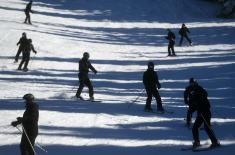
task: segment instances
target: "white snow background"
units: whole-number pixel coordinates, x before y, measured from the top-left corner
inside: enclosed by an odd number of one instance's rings
[[[182,152],[181,148],[192,144],[192,132],[184,126],[187,107],[183,103],[183,92],[188,83],[188,78],[193,77],[208,91],[212,114],[212,126],[223,147],[205,152],[198,152],[197,154],[218,155],[224,154],[229,155],[235,153],[235,107],[234,103],[235,85],[235,19],[215,19],[216,12],[220,9],[216,4],[201,0],[35,0],[32,9],[36,12],[31,15],[33,26],[23,24],[25,16],[23,10],[28,2],[24,0],[0,0],[0,7],[0,155],[13,155],[20,154],[19,145],[21,136],[18,130],[9,125],[15,118],[22,115],[24,111],[23,95],[27,93],[33,93],[40,107],[39,132],[36,142],[44,147],[49,152],[46,153],[36,147],[37,155],[144,155],[173,155],[196,154],[190,151]],[[162,88],[160,90],[165,109],[175,112],[171,114],[159,114],[147,113],[143,111],[146,97],[143,92],[142,75],[146,69],[146,65],[150,60],[155,62]],[[94,66],[98,71],[98,75],[90,74],[94,87],[95,99],[103,101],[94,103],[78,101],[72,98],[75,94],[78,87],[78,62],[84,52],[89,52],[91,61]],[[28,37],[32,39],[38,54],[31,53],[32,58],[29,64],[29,72],[16,71],[18,64],[13,63],[17,48],[16,44],[21,36],[22,32],[26,32]],[[186,41],[182,47],[175,47],[177,57],[166,57],[167,51],[166,29],[170,27],[177,36],[176,45],[179,41],[178,31],[182,23],[186,23],[192,33],[189,34],[195,46],[190,47]],[[207,136],[202,129],[200,136],[202,144],[211,144]],[[88,98],[87,88],[82,92],[83,98]],[[151,107],[156,108],[156,104],[154,100]],[[140,96],[136,102],[131,102]]]

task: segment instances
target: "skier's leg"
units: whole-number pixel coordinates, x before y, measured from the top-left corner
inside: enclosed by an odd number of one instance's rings
[[[203,120],[201,116],[197,116],[197,117],[195,121],[193,126],[192,131],[194,142],[195,142],[198,143],[196,142],[200,143],[199,136],[199,131],[198,130],[201,125],[203,122]]]
[[[156,100],[157,106],[157,110],[160,111],[164,111],[163,107],[162,106],[162,102],[161,97],[157,89],[155,88],[154,92],[154,96]]]
[[[210,124],[211,117],[211,113],[210,112],[206,114],[203,114],[204,120],[205,118],[204,123],[204,127],[206,132],[212,143],[213,144],[217,144],[218,142],[217,138],[216,138],[214,133],[212,129],[211,128],[211,124],[210,126],[211,122]]]
[[[30,13],[28,13],[28,23],[31,24],[32,24],[31,21]]]
[[[181,46],[183,41],[183,36],[181,34],[180,43],[179,41],[179,46]]]
[[[86,84],[89,90],[89,95],[90,99],[94,99],[93,95],[94,95],[93,87],[91,82],[89,78],[87,78],[85,82],[85,86]]]
[[[186,33],[185,37],[190,44],[191,46],[192,42],[190,38],[189,38],[187,34]]]
[[[29,52],[25,52],[25,61],[24,68],[22,69],[27,70],[29,68],[27,68],[30,58],[30,53]]]
[[[175,55],[174,45],[176,43],[173,41],[172,40],[171,50],[172,48],[172,53],[175,57],[176,53]]]
[[[21,139],[20,147],[21,155],[28,155],[27,146],[27,138],[25,134],[23,132]]]
[[[171,56],[171,47],[169,42],[168,47],[168,56]]]
[[[28,135],[29,138],[32,145],[31,147],[30,143],[29,142],[28,149],[29,155],[35,155],[35,153],[32,147],[35,147],[34,146],[36,138],[36,136],[32,135]]]
[[[22,50],[21,46],[20,48],[19,46],[17,53],[15,57],[15,62],[18,62],[19,56]]]
[[[82,91],[84,87],[84,83],[83,80],[79,80],[79,84],[80,82],[79,87],[76,93],[76,97],[80,97]]]
[[[152,94],[151,90],[147,88],[146,90],[147,96],[145,108],[145,110],[151,110],[151,104],[152,98]]]

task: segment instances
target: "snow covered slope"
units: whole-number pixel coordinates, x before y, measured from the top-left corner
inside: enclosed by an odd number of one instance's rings
[[[75,155],[80,154],[91,155],[95,154],[106,155],[128,155],[132,154],[139,155],[146,154],[151,155],[159,153],[164,155],[177,154],[175,155],[189,154],[193,152],[183,152],[179,150],[186,145],[191,145],[192,139],[191,131],[186,128],[184,119],[187,107],[183,104],[183,92],[188,83],[189,77],[195,77],[201,85],[205,87],[208,92],[213,114],[212,124],[216,134],[224,148],[206,152],[207,155],[231,154],[235,154],[235,114],[234,110],[235,76],[234,68],[235,64],[235,20],[223,20],[214,18],[217,8],[214,4],[199,0],[89,0],[35,0],[32,8],[35,12],[32,16],[32,26],[23,24],[25,17],[23,11],[27,2],[23,0],[0,0],[0,118],[0,155],[7,155],[19,154],[20,133],[8,124],[17,117],[22,115],[24,111],[24,104],[21,98],[25,94],[30,92],[34,94],[40,107],[39,132],[37,142],[45,147],[50,155]],[[160,92],[166,109],[175,113],[160,115],[143,112],[145,101],[145,94],[141,93],[143,89],[142,75],[149,60],[154,61],[162,86]],[[101,103],[93,103],[77,101],[71,98],[75,95],[78,84],[77,76],[78,62],[84,52],[89,52],[94,66],[98,71],[98,75],[90,74],[94,87],[96,99],[104,101]],[[13,63],[17,48],[16,44],[22,33],[26,32],[28,37],[32,39],[38,54],[33,55],[29,65],[30,72],[23,72],[17,71],[18,64]],[[195,46],[188,47],[186,41],[182,47],[175,47],[177,57],[166,57],[167,53],[166,28],[171,28],[177,35],[176,45],[179,41],[178,30],[183,22],[191,29],[190,36]],[[205,133],[201,131],[202,144],[210,143]],[[36,147],[37,155],[46,154]],[[88,99],[87,88],[82,95]],[[135,104],[131,102],[140,96]],[[156,108],[156,103],[152,101],[152,106]]]

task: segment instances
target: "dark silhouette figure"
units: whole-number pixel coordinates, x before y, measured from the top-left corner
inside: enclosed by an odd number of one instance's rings
[[[194,82],[192,85],[193,88],[191,92],[191,102],[195,105],[195,109],[197,112],[197,116],[195,122],[194,122],[192,130],[194,142],[193,143],[193,148],[200,146],[199,133],[198,129],[199,131],[200,126],[204,123],[204,128],[207,134],[211,141],[212,142],[211,147],[216,147],[220,145],[212,129],[211,128],[211,119],[210,104],[208,99],[206,90],[201,87],[197,82]]]
[[[167,29],[168,33],[167,37],[165,38],[169,41],[168,48],[168,56],[176,56],[174,49],[175,42],[175,38],[176,38],[174,33],[169,29]]]
[[[31,50],[36,54],[37,52],[34,48],[33,43],[32,45],[32,41],[33,40],[29,39],[27,40],[27,44],[23,52],[23,57],[21,63],[19,65],[18,70],[22,70],[22,66],[24,63],[23,71],[26,71],[27,73],[28,69],[28,64],[30,60],[30,54]]]
[[[156,71],[154,71],[154,64],[153,62],[149,62],[147,71],[144,72],[143,77],[143,84],[144,84],[147,95],[146,103],[145,107],[145,111],[152,111],[151,105],[152,97],[154,96],[156,100],[157,104],[157,111],[165,112],[162,106],[162,101],[160,96],[158,90],[159,89],[161,88],[161,84],[159,83],[158,76]]]
[[[187,33],[190,33],[189,29],[186,27],[184,23],[183,22],[181,29],[180,28],[179,33],[181,37],[179,44],[179,46],[181,46],[184,38],[186,38],[189,43],[190,46],[192,46],[192,42],[190,38],[188,37]]]
[[[25,10],[24,10],[26,17],[24,23],[27,23],[28,21],[28,24],[32,24],[31,21],[30,12],[33,13],[32,9],[31,11],[33,1],[31,0],[26,6]]]
[[[19,56],[20,55],[23,50],[24,52],[26,45],[27,47],[27,42],[28,40],[26,36],[26,33],[24,32],[23,31],[22,36],[19,41],[18,40],[17,47],[19,44],[19,47],[17,53],[15,57],[15,63],[18,62]]]
[[[35,155],[35,152],[33,148],[35,143],[36,138],[38,134],[38,125],[39,113],[39,109],[38,105],[34,102],[34,96],[31,94],[27,94],[23,96],[24,101],[25,99],[26,108],[25,113],[24,111],[23,117],[17,117],[17,121],[14,121],[10,124],[15,127],[19,124],[22,124],[22,136],[20,145],[21,155]],[[30,139],[30,144],[29,142]],[[32,147],[31,145],[32,143]]]
[[[194,88],[194,84],[197,82],[192,78],[190,78],[189,81],[189,86],[186,87],[184,93],[184,101],[187,106],[188,104],[188,108],[186,120],[186,124],[189,128],[191,124],[192,115],[194,111],[195,113],[196,107],[196,106],[193,101],[192,96]]]
[[[84,54],[83,52],[83,57],[79,62],[79,84],[80,82],[76,95],[77,98],[84,99],[81,97],[81,93],[85,85],[86,86],[89,88],[89,96],[91,101],[95,100],[94,99],[94,94],[93,87],[88,75],[89,69],[91,69],[96,75],[97,73],[96,69],[92,66],[89,60],[89,53],[85,52]]]

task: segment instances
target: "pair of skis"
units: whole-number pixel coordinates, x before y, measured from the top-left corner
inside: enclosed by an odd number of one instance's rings
[[[209,145],[202,145],[200,146],[199,146],[195,148],[192,146],[187,147],[183,148],[181,148],[181,151],[190,151],[197,152],[208,151],[222,147],[221,146],[221,145],[213,147],[212,147]]]

